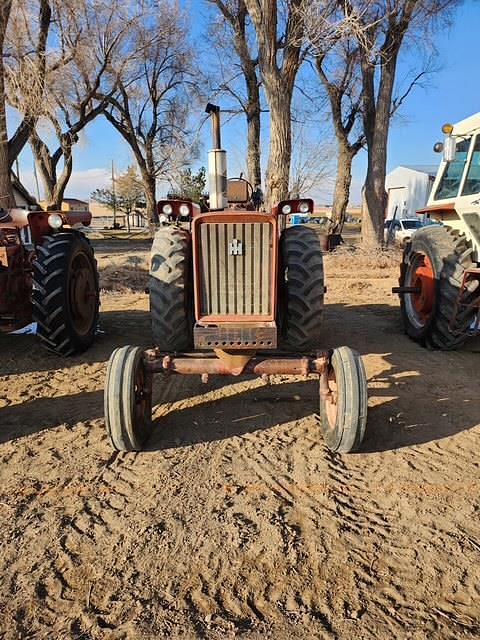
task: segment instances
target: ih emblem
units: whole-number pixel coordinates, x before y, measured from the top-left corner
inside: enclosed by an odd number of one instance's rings
[[[229,255],[234,256],[243,255],[243,245],[241,241],[237,239],[233,239],[229,244]]]

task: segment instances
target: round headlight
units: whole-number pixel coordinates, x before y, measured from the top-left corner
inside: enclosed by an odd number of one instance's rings
[[[299,211],[302,213],[307,213],[309,210],[309,206],[307,202],[304,201],[299,204]]]
[[[284,204],[282,208],[282,212],[283,214],[287,214],[291,213],[291,205],[287,204]]]
[[[159,216],[159,220],[160,224],[163,224],[167,222],[168,220],[167,216],[162,214]]]
[[[49,226],[53,229],[58,229],[62,227],[63,223],[63,221],[61,215],[54,213],[53,213],[48,216],[48,222]]]
[[[172,214],[173,210],[171,204],[167,203],[168,204],[163,205],[162,210],[164,214],[168,215]]]
[[[180,216],[185,217],[189,216],[190,214],[190,209],[188,205],[184,204],[182,204],[181,206],[180,204],[179,210]]]

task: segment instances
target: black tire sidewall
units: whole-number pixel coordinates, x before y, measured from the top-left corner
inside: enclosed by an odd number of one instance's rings
[[[142,367],[145,380],[145,371],[143,365],[143,352],[140,347],[126,346],[114,350],[108,362],[104,394],[104,404],[105,422],[111,445],[118,451],[140,451],[151,433],[151,415],[152,409],[151,398],[146,404],[144,414],[140,425],[135,420],[135,378],[138,367]]]
[[[342,453],[347,453],[357,451],[364,439],[367,417],[368,396],[367,389],[367,383],[365,371],[360,355],[348,347],[341,347],[333,350],[329,365],[335,372],[337,387],[337,413],[334,427],[330,428],[326,407],[326,403],[320,395],[320,420],[321,430],[326,444],[331,451]]]

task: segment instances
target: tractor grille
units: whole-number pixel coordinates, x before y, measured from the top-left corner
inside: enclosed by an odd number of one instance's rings
[[[200,316],[272,316],[272,271],[273,267],[272,250],[273,225],[269,222],[249,222],[245,223],[203,223],[199,225],[199,238],[198,242],[199,256]]]

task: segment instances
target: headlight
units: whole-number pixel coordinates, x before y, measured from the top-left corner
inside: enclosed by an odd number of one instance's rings
[[[164,214],[168,215],[172,214],[173,210],[171,204],[166,203],[168,204],[163,205],[162,210]]]
[[[62,227],[63,223],[62,217],[58,214],[54,213],[48,216],[48,222],[49,226],[53,229],[58,229]]]
[[[181,206],[180,204],[179,210],[180,216],[185,217],[189,216],[190,214],[190,209],[188,205],[184,204],[182,204]]]
[[[284,204],[282,208],[282,212],[283,214],[287,214],[291,213],[291,205],[287,204]]]
[[[163,224],[167,222],[168,220],[167,216],[162,214],[159,216],[159,220],[160,224]],[[169,204],[168,206],[170,206]]]
[[[308,203],[304,201],[299,204],[299,210],[301,213],[305,213],[309,212],[309,207]]]

